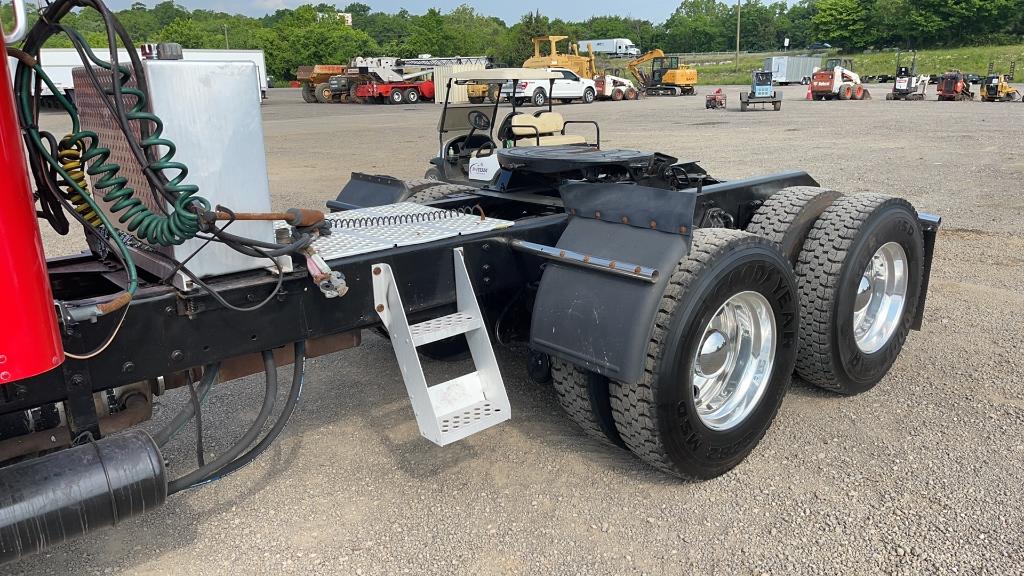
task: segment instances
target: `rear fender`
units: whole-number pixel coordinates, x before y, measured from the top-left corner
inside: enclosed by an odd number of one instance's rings
[[[642,377],[646,349],[652,333],[659,304],[676,265],[689,251],[695,194],[625,184],[587,184],[573,183],[562,187],[562,198],[572,217],[557,244],[558,248],[657,269],[659,273],[654,283],[610,275],[603,272],[550,262],[545,268],[534,306],[531,331],[531,347],[564,359],[583,368],[623,382],[636,382]]]
[[[382,206],[392,204],[406,200],[412,193],[404,181],[387,176],[371,175],[353,172],[350,180],[338,195],[336,200],[326,202],[327,206],[333,211],[349,210],[359,208]]]

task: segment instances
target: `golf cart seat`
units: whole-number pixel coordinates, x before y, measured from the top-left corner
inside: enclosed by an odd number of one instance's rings
[[[546,146],[587,145],[586,137],[576,134],[565,134],[565,126],[572,122],[566,122],[561,114],[554,112],[543,112],[535,115],[517,114],[511,118],[512,143],[516,147]]]

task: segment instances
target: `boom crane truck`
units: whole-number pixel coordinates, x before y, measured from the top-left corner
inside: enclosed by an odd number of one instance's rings
[[[757,445],[777,415],[794,373],[839,395],[864,393],[884,379],[911,331],[921,327],[939,217],[916,211],[907,201],[875,193],[846,195],[820,187],[810,175],[798,170],[731,181],[717,179],[698,163],[651,152],[573,146],[539,132],[566,128],[534,115],[507,123],[522,147],[496,147],[494,122],[478,107],[446,109],[442,123],[455,149],[497,157],[497,178],[478,188],[357,174],[324,211],[304,207],[272,213],[255,82],[253,63],[144,60],[103,0],[54,0],[42,8],[39,23],[27,29],[24,0],[15,0],[16,24],[0,42],[18,60],[12,87],[5,58],[0,60],[0,267],[18,280],[0,283],[0,302],[6,303],[0,350],[0,562],[8,562],[144,513],[159,519],[160,505],[177,493],[231,475],[261,455],[282,433],[301,395],[305,358],[359,346],[363,332],[387,331],[428,459],[473,433],[502,434],[520,399],[506,392],[490,338],[522,342],[531,379],[554,388],[567,415],[590,433],[675,477],[698,480],[716,477],[738,466]],[[72,128],[67,136],[48,134],[38,121],[39,83],[50,83],[35,56],[56,32],[88,54],[85,36],[60,24],[77,9],[94,11],[130,54],[126,61],[107,49],[94,51],[96,65],[74,70],[78,106],[58,98]],[[248,374],[263,374],[264,403],[246,433],[211,461],[165,461],[164,450],[171,442],[189,442],[179,431],[205,412],[207,436],[223,424],[201,409],[213,385]],[[62,234],[79,227],[89,237],[89,251],[71,257],[45,258],[39,221]],[[469,352],[476,370],[449,382],[427,384],[420,359]],[[142,430],[157,397],[190,386],[196,395],[155,430]],[[277,408],[279,364],[293,365],[285,406]]]

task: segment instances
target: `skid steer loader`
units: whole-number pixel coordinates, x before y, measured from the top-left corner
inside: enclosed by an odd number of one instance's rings
[[[1010,67],[1010,73],[1005,75],[994,73],[995,62],[990,62],[987,76],[984,80],[980,90],[980,96],[982,101],[987,102],[1019,102],[1022,100],[1021,93],[1014,87],[1009,84],[1014,81],[1016,61],[1012,61]]]

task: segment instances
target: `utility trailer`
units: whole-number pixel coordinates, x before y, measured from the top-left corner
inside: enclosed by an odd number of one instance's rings
[[[765,58],[763,70],[771,72],[773,80],[777,85],[802,84],[809,84],[813,74],[819,70],[822,61],[821,57],[799,56],[777,56]]]
[[[0,267],[19,271],[19,283],[0,283],[0,298],[20,304],[8,310],[0,337],[0,435],[0,561],[9,561],[157,508],[173,493],[231,474],[257,457],[279,436],[300,397],[304,358],[357,347],[365,330],[383,330],[390,336],[421,434],[439,447],[500,424],[514,415],[490,340],[526,342],[528,373],[541,385],[551,382],[566,413],[589,433],[676,477],[699,480],[718,476],[737,466],[759,444],[779,409],[795,370],[804,380],[842,394],[865,393],[886,376],[910,331],[922,323],[939,218],[918,212],[906,201],[877,194],[841,195],[798,171],[731,181],[716,179],[697,163],[651,152],[557,145],[504,148],[495,152],[501,173],[494,183],[479,188],[356,174],[328,207],[337,212],[242,213],[219,204],[232,185],[190,188],[185,164],[163,155],[159,164],[128,160],[121,166],[128,182],[168,167],[180,178],[129,191],[124,182],[100,179],[87,190],[78,177],[81,166],[55,160],[37,123],[30,58],[53,32],[46,25],[34,28],[26,39],[15,86],[18,108],[12,109],[6,72],[0,69],[0,207],[7,216]],[[198,408],[216,381],[265,372],[265,403],[249,431],[225,453],[191,471],[169,470],[160,451],[186,423],[201,416]],[[104,99],[137,97],[140,115],[149,91],[167,90],[145,121],[182,109],[162,137],[183,139],[211,84],[170,63],[132,63],[122,86],[89,75],[98,101],[83,103],[82,121],[108,113]],[[178,239],[208,237],[243,254],[268,257],[274,267],[198,275],[172,253],[165,257],[193,281],[181,287],[135,264],[136,257],[156,258],[152,243],[176,249]],[[90,252],[45,261],[26,167],[30,167],[43,217],[60,230],[59,210],[72,212],[92,240]],[[262,137],[243,119],[227,116],[218,124],[223,140],[204,138],[188,158],[206,168],[245,156],[227,144],[240,135],[259,147]],[[194,400],[153,435],[133,428],[151,415],[154,397],[196,383]],[[475,371],[433,387],[424,380],[420,356],[447,357],[469,351]],[[61,142],[64,153],[84,147],[80,160],[108,177],[114,170],[85,130]],[[260,440],[277,397],[277,365],[294,363],[291,388],[280,418]],[[274,221],[275,243],[228,234],[221,224]],[[116,123],[103,134],[107,145],[131,149],[139,134]],[[57,0],[44,9],[45,22],[59,22],[74,4]],[[178,81],[144,85],[145,70]],[[262,163],[253,162],[246,177],[265,179]],[[203,169],[193,177],[206,184],[219,171]],[[139,206],[169,201],[166,215]],[[116,217],[131,206],[134,228]],[[29,160],[24,157],[18,130],[24,130]],[[64,110],[78,120],[79,109],[63,102]]]
[[[782,107],[782,97],[775,91],[772,79],[772,73],[768,71],[753,71],[752,76],[751,87],[750,92],[740,93],[740,110],[746,112],[750,106],[759,106],[763,107],[771,105],[774,111],[780,111]]]

